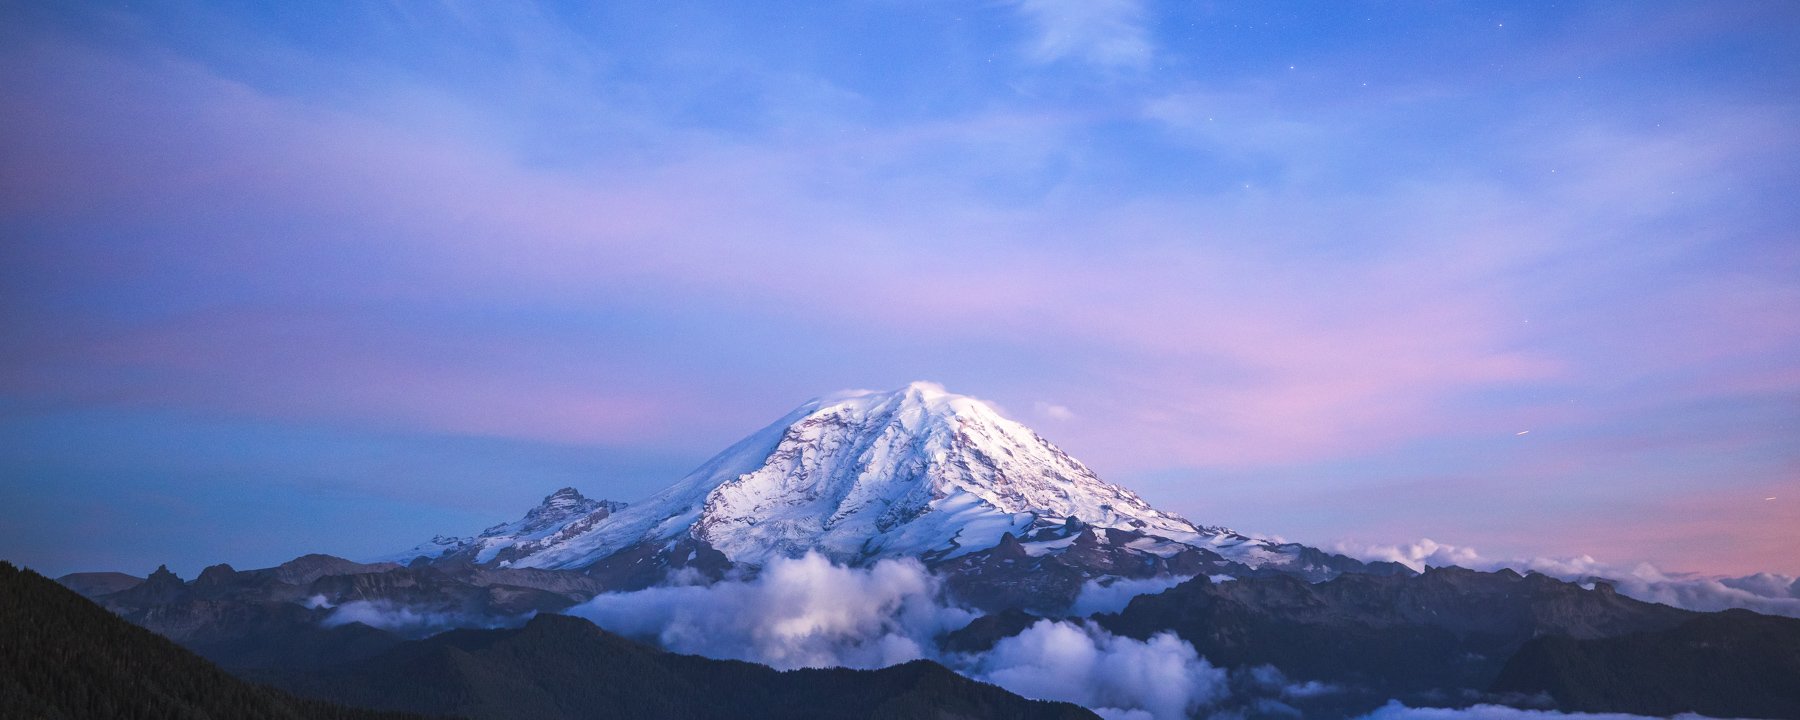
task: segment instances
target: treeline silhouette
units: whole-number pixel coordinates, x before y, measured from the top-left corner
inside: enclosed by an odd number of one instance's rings
[[[398,720],[418,716],[360,710],[294,696],[233,677],[211,663],[168,640],[129,623],[79,595],[34,572],[0,561],[0,717],[39,720],[90,720],[112,718],[128,720],[185,720],[197,718],[260,720]]]
[[[1692,711],[1713,717],[1800,718],[1800,621],[1735,609],[1701,615],[1671,629],[1606,638],[1580,639],[1554,635],[1533,639],[1511,658],[1495,684],[1496,691],[1549,694],[1561,710],[1587,712],[1625,712],[1642,715],[1665,716]]]
[[[484,720],[575,720],[614,718],[822,720],[828,718],[903,720],[930,718],[989,718],[997,720],[1091,720],[1096,715],[1076,705],[1029,700],[959,675],[935,663],[920,661],[877,670],[823,669],[781,672],[762,665],[674,654],[606,632],[584,619],[543,614],[519,629],[453,631],[396,646],[373,657],[322,669],[249,671],[255,680],[281,685],[295,694],[238,678],[175,643],[131,623],[49,579],[0,560],[0,718],[43,720],[420,720],[426,717],[463,717]]]
[[[784,720],[855,718],[894,720],[934,718],[1045,719],[1092,719],[1093,713],[1072,704],[1027,700],[1002,689],[965,678],[934,662],[918,661],[876,670],[806,669],[781,672],[763,665],[670,653],[608,632],[581,618],[541,614],[520,629],[454,630],[427,639],[405,643],[372,658],[321,671],[269,673],[260,677],[294,692],[355,705],[496,720],[579,720],[632,717],[702,720],[745,718]]]

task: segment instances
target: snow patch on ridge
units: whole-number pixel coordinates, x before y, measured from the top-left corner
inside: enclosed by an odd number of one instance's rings
[[[406,563],[420,557],[434,560],[448,556],[456,556],[478,564],[491,563],[508,550],[521,554],[529,553],[533,547],[553,543],[565,531],[592,524],[627,506],[623,503],[585,498],[576,488],[566,487],[552,493],[517,521],[491,526],[478,535],[466,537],[438,536],[413,548],[377,559],[383,561]]]
[[[735,562],[757,565],[815,550],[836,561],[858,564],[885,557],[913,556],[940,559],[995,546],[1006,533],[1020,534],[1038,518],[1075,518],[1090,525],[1135,530],[1180,542],[1213,544],[1225,531],[1199,527],[1176,515],[1157,510],[1130,491],[1100,480],[1092,471],[1026,427],[1002,416],[990,403],[948,392],[935,383],[917,382],[891,392],[847,391],[816,399],[724,451],[673,486],[570,539],[513,562],[516,566],[579,568],[638,543],[669,540],[686,535],[710,544]],[[1252,539],[1230,533],[1221,546],[1229,549]]]

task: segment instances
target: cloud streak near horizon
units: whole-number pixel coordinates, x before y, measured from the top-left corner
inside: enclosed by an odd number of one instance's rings
[[[1714,612],[1738,607],[1766,614],[1800,618],[1800,578],[1776,573],[1761,572],[1739,577],[1706,576],[1693,573],[1670,573],[1644,561],[1630,567],[1615,566],[1585,555],[1577,557],[1496,559],[1484,557],[1473,548],[1439,543],[1427,538],[1401,545],[1358,545],[1339,542],[1332,550],[1362,560],[1398,562],[1420,572],[1432,567],[1454,566],[1483,571],[1509,569],[1523,573],[1537,573],[1574,583],[1611,582],[1619,593],[1636,599],[1702,612]]]
[[[930,379],[998,403],[1107,476],[1190,518],[1323,544],[1342,538],[1456,537],[1519,556],[1586,553],[1708,573],[1799,572],[1800,246],[1793,237],[1800,79],[1790,70],[1792,8],[1760,5],[1728,19],[1673,8],[1464,9],[1430,18],[1350,5],[1305,13],[1028,0],[977,8],[850,7],[807,13],[683,4],[219,10],[175,4],[9,7],[0,34],[0,280],[5,285],[0,360],[0,487],[6,546],[53,570],[280,561],[307,549],[363,556],[403,539],[501,519],[557,485],[633,501],[805,399],[831,390]],[[383,502],[384,522],[268,535],[233,506],[325,497]],[[217,534],[119,535],[169,511]],[[446,443],[473,469],[443,469]],[[856,41],[875,26],[892,41]]]

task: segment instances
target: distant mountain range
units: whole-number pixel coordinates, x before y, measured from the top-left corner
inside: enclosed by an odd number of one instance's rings
[[[947,717],[1087,720],[1096,716],[1074,705],[1028,700],[963,677],[931,662],[918,662],[876,670],[814,670],[782,673],[754,664],[671,654],[618,637],[577,618],[545,614],[513,630],[457,630],[417,642],[379,641],[382,649],[355,657],[283,659],[281,671],[267,668],[247,673],[256,680],[287,686],[299,695],[343,701],[342,705],[292,695],[238,679],[163,638],[116,617],[77,594],[27,570],[0,561],[0,718],[213,718],[289,720],[405,720],[427,716],[511,720],[584,720],[590,718],[762,718],[801,720],[841,718],[922,719]],[[290,651],[289,637],[260,637],[272,656]],[[353,636],[365,638],[381,632],[364,626]]]
[[[33,572],[0,561],[0,717],[69,720],[96,718],[237,718],[245,720],[401,720],[410,716],[361,710],[301,699],[238,679],[169,640],[126,622],[73,592]]]
[[[1102,577],[1153,577],[1162,575],[1291,573],[1319,581],[1344,572],[1411,573],[1396,563],[1367,564],[1344,556],[1195,523],[1155,508],[1125,488],[1110,484],[1032,430],[1002,416],[985,402],[921,381],[890,392],[850,391],[813,400],[720,453],[670,487],[635,505],[587,499],[571,487],[557,491],[517,522],[498,525],[470,538],[442,536],[381,560],[578,571],[607,581],[609,587],[639,587],[657,582],[670,570],[693,567],[716,577],[732,566],[758,567],[772,558],[816,551],[843,565],[864,565],[882,558],[912,557],[954,578],[962,600],[983,607],[1023,606],[1048,611],[1065,609],[1084,580]]]
[[[381,653],[321,670],[253,673],[249,675],[300,694],[366,707],[496,720],[575,720],[621,718],[766,718],[770,719],[895,718],[1092,719],[1094,714],[1071,704],[1033,701],[966,678],[930,661],[916,661],[875,670],[805,669],[780,672],[758,664],[668,653],[606,632],[584,619],[542,614],[518,629],[463,629],[397,645]]]
[[[534,707],[532,717],[596,717],[612,711],[698,718],[767,709],[810,693],[825,707],[869,697],[867,716],[906,717],[935,703],[971,717],[1081,716],[1073,707],[1031,705],[929,663],[901,665],[865,675],[810,670],[799,674],[662,653],[558,614],[605,593],[752,581],[778,559],[813,553],[854,569],[900,559],[930,572],[945,604],[977,611],[973,622],[933,639],[924,657],[977,657],[1050,617],[1098,633],[1143,640],[1171,632],[1216,666],[1238,673],[1272,673],[1313,689],[1283,702],[1313,717],[1350,717],[1397,698],[1415,705],[1463,706],[1479,702],[1568,709],[1667,713],[1693,711],[1754,717],[1800,717],[1800,621],[1738,612],[1702,614],[1626,598],[1600,579],[1577,585],[1538,575],[1365,562],[1323,550],[1191,522],[1099,478],[1086,466],[982,401],[918,382],[891,392],[846,392],[811,401],[724,451],[666,490],[633,504],[587,498],[573,488],[558,489],[520,519],[465,536],[444,536],[365,564],[317,554],[255,571],[214,565],[187,582],[162,569],[142,579],[119,573],[76,573],[59,581],[118,614],[237,672],[304,694],[365,707],[480,717],[509,717],[505,707]],[[1117,612],[1068,618],[1082,593],[1108,587],[1146,589]],[[641,689],[606,694],[583,681],[616,675],[628,666],[657,678]]]

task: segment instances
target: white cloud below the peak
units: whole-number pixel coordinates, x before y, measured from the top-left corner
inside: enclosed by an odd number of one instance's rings
[[[333,606],[326,602],[322,596],[316,596],[308,601],[310,607],[329,607],[333,610],[321,620],[321,625],[328,628],[357,623],[385,630],[409,637],[422,637],[454,628],[480,627],[485,628],[512,627],[522,624],[536,613],[526,613],[514,616],[496,616],[446,609],[423,609],[385,600],[374,601],[357,600]]]
[[[1073,702],[1096,710],[1106,717],[1146,717],[1161,720],[1179,720],[1227,695],[1227,672],[1210,664],[1188,643],[1165,631],[1144,641],[1119,637],[1098,629],[1066,622],[1041,620],[1019,635],[1004,638],[965,673],[1027,697]]]
[[[1217,719],[1301,714],[1294,704],[1345,691],[1342,686],[1291,679],[1269,665],[1228,670],[1212,664],[1178,636],[1164,631],[1143,640],[1120,636],[1081,621],[1044,619],[980,654],[941,653],[935,639],[968,623],[977,613],[949,602],[938,579],[915,560],[886,560],[866,568],[844,567],[816,554],[774,560],[754,577],[703,585],[678,583],[635,591],[603,594],[568,611],[614,632],[651,640],[671,651],[763,663],[782,669],[809,667],[877,668],[918,659],[934,660],[962,674],[1029,698],[1068,701],[1090,708],[1105,718],[1144,720],[1202,717]],[[1769,574],[1713,581],[1668,577],[1646,567],[1619,575],[1621,593],[1696,608],[1731,597],[1743,608],[1751,597],[1773,604],[1800,589],[1791,578]],[[1575,579],[1607,574],[1609,567],[1590,558],[1499,562],[1486,560],[1472,549],[1423,541],[1409,545],[1354,548],[1339,544],[1337,551],[1424,567],[1449,557],[1486,571],[1510,566]],[[1572,714],[1481,705],[1461,709],[1411,708],[1394,701],[1364,716],[1368,720],[1636,720],[1636,716]],[[1113,610],[1136,593],[1157,591],[1159,581],[1123,582],[1104,587],[1090,584],[1076,603],[1090,610]],[[1771,604],[1761,611],[1781,611]]]
[[[922,658],[935,660],[965,675],[1031,698],[1071,701],[1094,709],[1105,717],[1174,720],[1229,700],[1228,672],[1210,665],[1190,644],[1167,632],[1139,641],[1078,623],[1046,620],[978,655],[938,654],[934,638],[966,625],[976,614],[946,601],[936,578],[915,561],[882,561],[868,568],[841,567],[814,553],[802,557],[776,559],[754,578],[703,585],[667,585],[636,591],[604,594],[567,611],[617,633],[654,640],[671,651],[764,663],[777,668],[826,667],[877,668]]]
[[[1160,593],[1188,580],[1191,576],[1166,576],[1137,579],[1127,578],[1114,579],[1105,583],[1095,580],[1085,582],[1068,611],[1069,616],[1086,617],[1098,613],[1115,613],[1123,610],[1133,598],[1143,595]]]
[[[814,553],[802,558],[774,560],[755,579],[704,586],[665,586],[630,592],[603,594],[569,611],[615,632],[636,637],[654,636],[663,647],[680,652],[763,663],[779,669],[837,666],[875,668],[927,657],[934,635],[963,626],[975,614],[940,603],[937,580],[915,561],[884,560],[865,570],[839,566]]]

